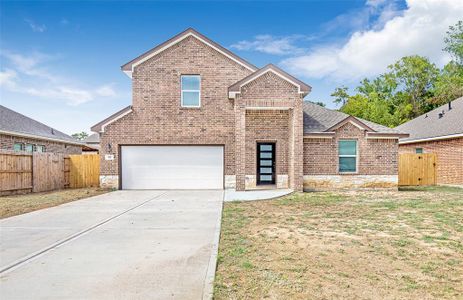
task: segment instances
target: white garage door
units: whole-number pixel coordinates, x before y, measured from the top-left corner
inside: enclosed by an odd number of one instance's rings
[[[121,146],[121,153],[122,183],[122,189],[223,189],[224,168],[223,163],[223,146]]]

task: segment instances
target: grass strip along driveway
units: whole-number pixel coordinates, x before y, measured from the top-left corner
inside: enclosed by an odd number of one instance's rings
[[[0,219],[33,211],[66,203],[69,202],[109,192],[111,190],[99,188],[81,188],[77,189],[65,189],[56,191],[26,194],[22,195],[2,196],[0,198]]]
[[[412,189],[401,191],[373,191],[300,193],[269,201],[225,203],[215,285],[215,299],[392,299],[462,299],[463,293],[463,189],[447,187],[433,187]]]

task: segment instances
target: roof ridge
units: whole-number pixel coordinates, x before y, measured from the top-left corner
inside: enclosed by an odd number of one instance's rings
[[[141,60],[145,59],[149,59],[150,55],[159,51],[163,51],[171,47],[170,46],[165,49],[161,49],[171,43],[177,44],[175,41],[189,34],[195,35],[197,38],[201,39],[210,44],[214,47],[218,48],[219,52],[225,52],[221,54],[231,57],[252,71],[260,69],[254,65],[223,46],[207,37],[195,29],[190,27],[185,30],[177,34],[165,41],[156,45],[156,46],[145,52],[121,66],[121,69],[125,72],[131,72],[134,64]]]

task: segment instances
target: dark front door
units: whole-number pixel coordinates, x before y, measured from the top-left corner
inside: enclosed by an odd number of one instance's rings
[[[257,143],[257,185],[271,184],[275,184],[275,143]]]

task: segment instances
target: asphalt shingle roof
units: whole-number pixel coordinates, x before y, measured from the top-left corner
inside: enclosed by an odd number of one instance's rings
[[[68,135],[44,124],[34,120],[28,117],[16,112],[4,106],[0,105],[0,130],[4,131],[13,132],[18,134],[22,134],[31,135],[40,138],[40,137],[70,142],[74,143],[78,143],[80,142]]]
[[[304,120],[304,133],[323,132],[347,118],[350,116],[344,113],[326,108],[311,102],[303,102]],[[372,129],[379,133],[402,133],[401,131],[359,118],[355,118],[357,119]]]
[[[100,137],[98,133],[93,133],[86,138],[81,141],[87,144],[96,144],[100,143]]]
[[[396,129],[410,134],[410,137],[400,139],[400,141],[410,141],[418,139],[432,138],[437,137],[456,134],[463,133],[463,96],[451,102],[452,109],[449,110],[448,104],[443,105],[427,113],[396,127]],[[443,116],[439,119],[439,114],[443,112]]]

